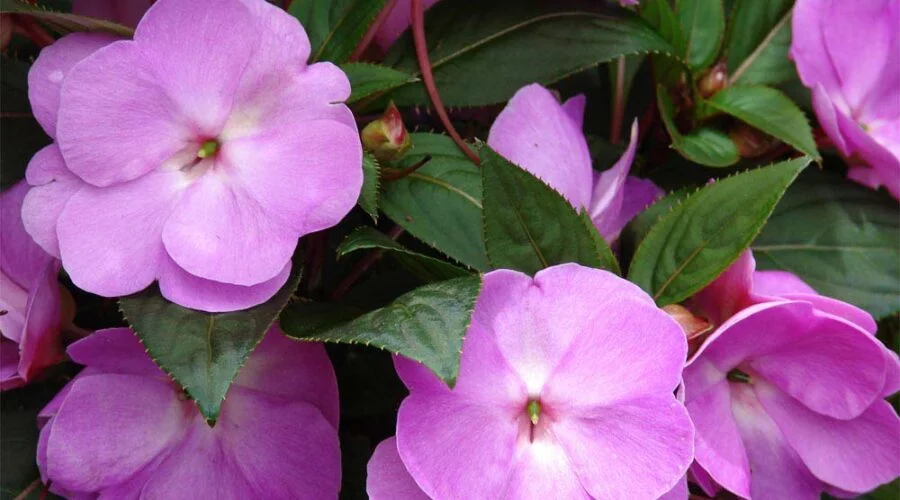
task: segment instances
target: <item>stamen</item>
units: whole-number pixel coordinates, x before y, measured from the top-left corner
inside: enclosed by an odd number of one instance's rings
[[[537,425],[539,421],[541,409],[541,403],[537,400],[530,400],[526,406],[526,410],[529,416],[532,425]]]
[[[727,378],[729,381],[748,384],[752,382],[751,376],[743,371],[736,369],[734,369],[727,373]]]
[[[201,146],[197,153],[197,157],[204,159],[213,156],[217,151],[219,147],[218,140],[212,139],[204,142]]]

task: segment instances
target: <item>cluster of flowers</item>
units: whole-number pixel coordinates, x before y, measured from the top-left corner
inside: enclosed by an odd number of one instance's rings
[[[690,349],[683,328],[638,287],[608,272],[570,264],[551,267],[532,277],[505,269],[487,273],[463,346],[458,382],[451,390],[423,365],[396,356],[396,370],[410,392],[399,409],[396,436],[379,444],[368,466],[368,491],[373,500],[428,498],[686,498],[688,479],[712,496],[723,489],[746,498],[817,498],[823,492],[842,497],[865,492],[900,475],[900,419],[884,398],[900,390],[900,360],[873,337],[877,326],[869,313],[821,295],[788,272],[758,272],[749,251],[685,305],[715,328]],[[244,309],[268,300],[287,278],[298,237],[336,225],[354,206],[362,183],[360,138],[346,100],[351,90],[346,76],[332,63],[307,64],[310,42],[297,20],[263,0],[157,0],[141,19],[131,41],[100,34],[70,34],[42,52],[28,78],[34,116],[55,142],[33,157],[24,182],[0,195],[2,215],[2,389],[20,386],[65,356],[60,338],[73,316],[57,276],[61,264],[78,287],[110,298],[134,293],[157,281],[165,298],[188,307],[212,312]],[[130,329],[100,330],[68,346],[67,355],[85,367],[41,413],[37,463],[52,491],[73,498],[334,498],[341,487],[336,377],[322,346],[289,341],[275,325],[251,356],[227,394],[217,425],[211,427],[173,381],[152,362]],[[858,2],[799,0],[794,15],[794,55],[823,125],[852,164],[850,177],[900,196],[900,102],[896,0]],[[487,141],[496,151],[544,180],[575,206],[587,210],[601,234],[613,242],[628,221],[663,193],[651,182],[627,176],[637,147],[636,126],[623,158],[603,174],[593,171],[582,127],[584,97],[561,103],[545,88],[533,84],[519,91],[496,120]],[[863,50],[841,34],[862,26],[883,51]],[[387,46],[403,28],[403,10],[381,39]],[[824,24],[838,14],[844,22]]]

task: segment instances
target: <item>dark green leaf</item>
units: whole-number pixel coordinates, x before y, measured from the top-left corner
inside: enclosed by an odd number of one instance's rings
[[[312,50],[311,61],[327,60],[339,63],[346,62],[373,22],[386,3],[386,0],[294,0],[289,7],[289,12],[301,21],[310,39]]]
[[[246,310],[226,313],[208,313],[185,308],[164,299],[155,285],[143,291],[118,300],[121,311],[155,362],[175,379],[196,402],[207,420],[215,420],[218,416],[221,404],[238,371],[287,303],[298,285],[300,265],[295,264],[295,271],[286,284],[267,302]]]
[[[380,166],[378,161],[372,154],[367,152],[363,158],[363,165],[364,181],[357,204],[377,222],[378,218],[378,207],[380,184]]]
[[[85,32],[102,31],[130,38],[135,33],[133,29],[113,22],[74,14],[51,11],[40,6],[30,5],[20,0],[0,0],[0,13],[14,13],[31,17],[39,20],[60,34],[65,34],[73,32]]]
[[[341,65],[341,69],[346,73],[351,84],[351,95],[347,102],[352,103],[375,94],[399,87],[405,84],[417,81],[416,78],[404,72],[385,66],[368,63],[346,63]]]
[[[436,134],[414,133],[410,135],[414,148],[397,164],[398,168],[408,167],[420,161],[428,154],[432,159],[415,172],[395,181],[385,183],[380,208],[390,218],[417,238],[457,261],[473,269],[484,271],[490,268],[485,250],[482,229],[482,190],[479,170],[457,147],[449,137]]]
[[[470,275],[470,272],[452,264],[410,250],[403,246],[386,235],[370,227],[360,227],[355,230],[341,243],[336,252],[339,258],[356,251],[364,249],[380,249],[389,251],[400,264],[425,282],[436,282]]]
[[[710,167],[727,167],[733,165],[739,161],[740,157],[736,146],[730,138],[722,132],[708,127],[702,127],[686,135],[681,134],[674,122],[674,106],[665,88],[659,86],[657,90],[657,99],[661,117],[672,141],[672,148],[679,152],[683,157],[693,162]]]
[[[874,192],[833,174],[811,171],[806,173],[789,189],[752,247],[760,268],[786,270],[799,276],[820,293],[849,302],[865,309],[876,317],[884,317],[900,310],[900,225],[897,202],[886,195]]]
[[[27,92],[27,75],[31,64],[4,57],[0,63],[0,114],[0,143],[6,146],[0,156],[0,184],[5,188],[24,178],[26,167],[32,156],[42,148],[52,142],[32,115]]]
[[[802,110],[780,91],[768,87],[758,86],[735,86],[728,87],[717,93],[706,102],[708,106],[730,115],[790,145],[796,149],[818,160],[819,156],[809,123]]]
[[[23,410],[19,411],[4,411],[0,420],[0,459],[2,483],[2,499],[8,499],[14,498],[34,481],[39,481],[39,473],[35,461],[38,439],[37,410]],[[41,492],[42,488],[37,487],[37,493]]]
[[[458,372],[462,340],[469,326],[472,312],[481,287],[481,277],[471,276],[423,286],[401,296],[385,307],[363,315],[345,324],[312,332],[305,324],[304,303],[294,303],[282,317],[280,325],[287,334],[303,340],[369,345],[414,359],[424,364],[449,385],[454,385]]]
[[[587,266],[619,272],[617,261],[608,245],[599,234],[586,213],[579,214],[563,196],[530,173],[513,164],[489,148],[482,148],[482,180],[484,188],[484,231],[489,259],[494,268],[514,269],[531,274],[550,266],[568,262],[576,262]]]
[[[670,212],[678,205],[684,201],[691,193],[688,189],[683,189],[678,191],[668,194],[651,205],[629,222],[625,229],[624,229],[620,238],[620,243],[623,251],[626,247],[632,251],[636,248],[650,230],[659,220]]]
[[[695,71],[705,69],[715,60],[720,48],[725,32],[725,16],[722,0],[677,0],[677,13],[685,38],[685,55],[690,66]]]
[[[753,170],[718,181],[699,190],[663,217],[649,231],[637,249],[628,272],[629,279],[651,294],[660,306],[682,301],[701,289],[719,275],[747,248],[758,233],[789,185],[811,159],[804,157]]]
[[[726,43],[726,52],[728,67],[732,82],[753,83],[775,83],[793,72],[791,60],[787,59],[787,47],[790,37],[790,10],[793,0],[735,0],[732,12]]]
[[[530,83],[551,84],[577,72],[624,55],[655,53],[673,53],[674,49],[640,19],[623,11],[617,15],[605,15],[581,9],[563,10],[558,4],[544,0],[461,0],[440,2],[427,13],[426,28],[430,56],[436,83],[444,103],[449,106],[474,106],[505,102],[521,87]],[[397,43],[388,58],[397,69],[418,75],[418,64],[408,36],[405,43]],[[390,94],[397,105],[426,105],[430,103],[422,84],[408,84]]]
[[[662,38],[670,44],[676,56],[686,61],[686,41],[681,25],[676,14],[668,0],[646,0],[640,4],[640,15]],[[683,63],[672,58],[658,55],[651,56],[654,69],[654,78],[656,82],[663,82],[673,85],[678,83],[685,71]]]

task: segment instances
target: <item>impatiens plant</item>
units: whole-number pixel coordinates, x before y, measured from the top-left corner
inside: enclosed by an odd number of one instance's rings
[[[899,0],[0,0],[0,472],[1,498],[543,499],[595,498],[896,498],[900,491],[900,359],[900,175]]]

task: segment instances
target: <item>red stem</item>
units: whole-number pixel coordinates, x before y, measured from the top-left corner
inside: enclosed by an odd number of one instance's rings
[[[436,87],[430,61],[428,55],[424,22],[424,9],[422,0],[412,0],[411,8],[412,14],[412,29],[417,59],[422,76],[423,81],[432,104],[442,123],[450,136],[462,152],[476,165],[480,165],[480,159],[467,145],[452,124]]]
[[[426,155],[423,159],[404,169],[400,170],[394,169],[382,171],[381,179],[387,182],[394,181],[405,177],[419,169],[431,160],[431,155]]]
[[[613,111],[611,118],[610,133],[610,143],[614,145],[619,143],[621,139],[622,124],[625,110],[624,87],[624,78],[626,61],[624,56],[620,56],[615,65],[616,79],[614,92]]]
[[[385,6],[378,15],[370,26],[365,34],[358,44],[349,58],[349,62],[354,62],[359,60],[369,46],[376,35],[378,30],[390,14],[396,5],[398,0],[388,0]]]

